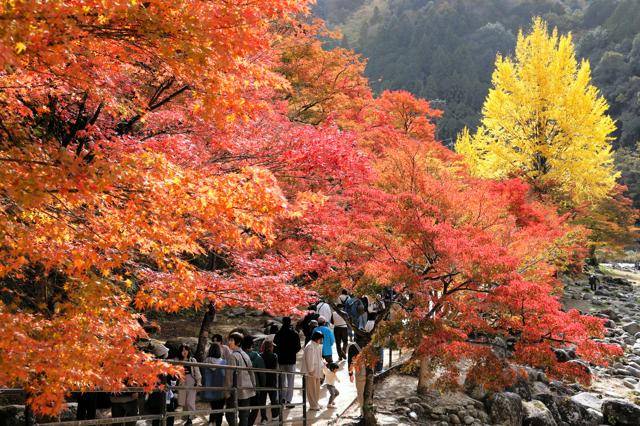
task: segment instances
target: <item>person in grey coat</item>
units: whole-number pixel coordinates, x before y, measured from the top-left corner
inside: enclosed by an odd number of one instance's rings
[[[251,398],[256,395],[256,381],[253,371],[238,370],[236,382],[237,394],[239,413],[239,426],[248,426],[250,410],[242,409],[244,407],[249,407]],[[228,345],[237,366],[242,367],[253,367],[251,360],[248,354],[241,349],[243,338],[241,333],[231,333],[229,336]]]

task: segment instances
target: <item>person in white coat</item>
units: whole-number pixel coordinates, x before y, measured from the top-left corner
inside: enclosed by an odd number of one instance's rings
[[[330,305],[327,303],[323,301],[319,301],[316,306],[316,310],[319,315],[320,316],[324,317],[327,321],[331,321],[333,311]]]
[[[317,331],[312,334],[311,339],[304,349],[301,366],[301,372],[306,374],[307,381],[306,391],[309,404],[309,410],[320,410],[319,400],[320,388],[324,365],[322,354],[323,334]]]

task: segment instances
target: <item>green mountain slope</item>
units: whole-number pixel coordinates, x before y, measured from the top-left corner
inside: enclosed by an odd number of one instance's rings
[[[434,105],[446,111],[439,124],[439,137],[446,143],[451,143],[463,126],[476,127],[482,104],[488,90],[496,53],[511,54],[515,45],[515,39],[519,29],[529,27],[533,16],[539,15],[563,32],[571,31],[576,39],[579,56],[590,60],[595,82],[611,105],[611,113],[619,124],[615,145],[633,147],[640,138],[640,0],[342,0],[318,0],[315,10],[316,15],[326,20],[330,26],[342,30],[344,37],[341,44],[363,54],[368,59],[367,74],[375,90],[406,89],[422,97],[437,101]]]

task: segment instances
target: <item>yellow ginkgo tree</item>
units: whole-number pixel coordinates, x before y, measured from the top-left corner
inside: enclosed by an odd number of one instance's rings
[[[556,28],[550,34],[546,23],[535,17],[530,34],[519,34],[514,58],[498,56],[490,90],[483,107],[481,125],[473,135],[465,129],[457,140],[456,150],[465,157],[473,173],[479,176],[499,179],[519,176],[531,184],[534,190],[551,195],[555,201],[572,205],[595,205],[608,197],[614,189],[618,175],[614,168],[612,149],[610,143],[616,125],[606,113],[608,104],[591,83],[590,65],[587,61],[577,62],[571,35],[559,36]]]

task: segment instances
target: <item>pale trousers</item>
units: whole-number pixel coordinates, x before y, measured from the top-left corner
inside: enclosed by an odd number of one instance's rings
[[[288,404],[292,402],[294,388],[295,376],[294,374],[282,374],[281,376],[283,393],[280,398],[285,400]],[[288,373],[292,373],[296,371],[296,364],[291,364],[289,365],[280,365],[280,370]]]
[[[195,411],[196,407],[196,398],[197,390],[178,390],[178,404],[183,407],[183,411]],[[190,374],[186,374],[183,386],[195,386],[195,378]]]
[[[314,409],[320,409],[319,403],[321,380],[320,378],[315,378],[307,375],[307,384],[306,382],[307,390],[307,396],[309,408]]]
[[[355,378],[355,382],[357,394],[357,402],[360,408],[360,409],[362,413],[364,402],[364,392],[366,381],[366,374],[357,374],[356,372]]]

